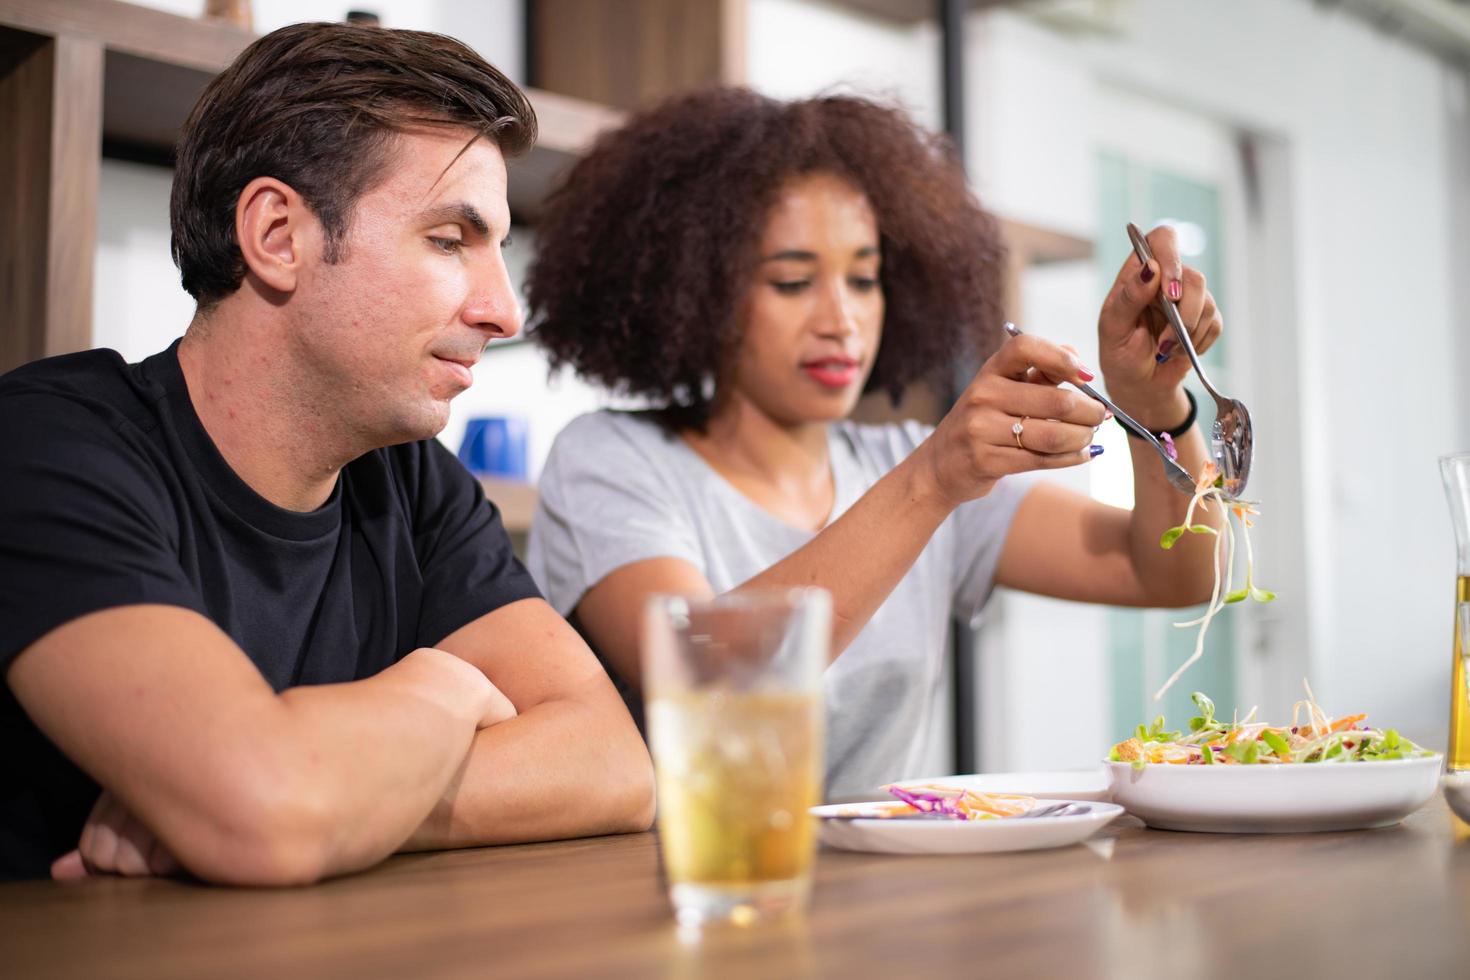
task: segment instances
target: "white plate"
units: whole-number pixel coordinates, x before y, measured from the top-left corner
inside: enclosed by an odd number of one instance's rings
[[[1094,769],[1082,770],[951,775],[899,781],[896,785],[903,787],[938,784],[985,793],[1006,793],[1032,796],[1042,800],[1110,801],[1110,777],[1106,769],[1100,766]],[[891,801],[892,797],[880,786],[867,792],[833,799],[834,804],[863,801]]]
[[[821,843],[838,849],[898,854],[961,854],[1032,850],[1070,845],[1084,840],[1123,812],[1121,807],[1103,802],[1086,802],[1092,811],[1082,815],[981,821],[874,819],[829,819],[831,815],[863,810],[863,804],[832,804],[811,808],[818,818]],[[951,778],[944,785],[956,785]]]
[[[1393,825],[1425,803],[1435,792],[1443,756],[1437,755],[1415,759],[1334,764],[1234,765],[1152,765],[1136,770],[1127,762],[1108,763],[1113,800],[1152,827],[1173,830],[1231,833],[1280,833],[1366,829]]]

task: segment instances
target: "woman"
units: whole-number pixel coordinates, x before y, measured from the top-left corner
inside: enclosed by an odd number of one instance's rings
[[[531,537],[530,567],[552,603],[576,622],[623,685],[638,686],[638,629],[644,597],[657,592],[712,594],[739,589],[821,584],[834,598],[833,661],[827,672],[829,794],[842,794],[938,770],[944,757],[936,729],[950,616],[975,617],[996,584],[1067,599],[1136,606],[1187,605],[1207,599],[1212,579],[1210,547],[1200,538],[1161,552],[1159,534],[1182,520],[1187,498],[1167,483],[1155,454],[1137,441],[1132,446],[1137,505],[1130,513],[1017,473],[1082,465],[1102,451],[1092,436],[1107,417],[1101,405],[1059,384],[1094,380],[1075,352],[1031,336],[1004,338],[999,300],[1003,258],[996,222],[977,205],[946,146],[891,109],[846,96],[783,104],[744,90],[718,90],[677,99],[638,116],[602,141],[573,169],[538,230],[539,257],[528,280],[534,335],[558,366],[658,406],[654,411],[584,415],[560,434],[546,466]],[[1099,318],[1100,368],[1115,403],[1152,429],[1174,433],[1182,465],[1198,473],[1207,454],[1181,383],[1187,369],[1149,307],[1161,287],[1175,296],[1198,349],[1209,349],[1222,323],[1201,275],[1180,267],[1171,233],[1163,228],[1149,235],[1156,261],[1144,268],[1134,257],[1121,270]],[[989,358],[938,426],[853,424],[846,419],[865,389],[898,393],[915,381],[945,375],[967,348]]]

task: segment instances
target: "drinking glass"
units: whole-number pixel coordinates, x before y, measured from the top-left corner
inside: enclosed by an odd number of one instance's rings
[[[1450,740],[1447,755],[1447,765],[1450,770],[1470,770],[1470,702],[1467,698],[1466,673],[1467,660],[1470,656],[1470,453],[1460,453],[1440,457],[1440,467],[1446,491],[1457,547],[1457,569],[1452,678],[1451,683]]]
[[[819,802],[823,762],[822,677],[830,649],[831,599],[826,591],[814,588],[787,591],[735,593],[705,600],[656,595],[647,603],[641,639],[646,716],[658,787],[658,833],[672,901],[678,922],[687,926],[725,921],[743,925],[800,912],[807,902],[815,844],[814,824],[808,809]]]
[[[1447,802],[1462,819],[1470,822],[1470,693],[1467,689],[1467,668],[1470,664],[1470,452],[1441,456],[1440,465],[1457,546],[1456,597],[1451,684],[1450,731],[1443,788]]]

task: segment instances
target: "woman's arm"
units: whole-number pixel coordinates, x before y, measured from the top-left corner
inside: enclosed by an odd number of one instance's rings
[[[997,569],[997,581],[1006,586],[1058,598],[1130,606],[1183,606],[1207,601],[1213,584],[1213,538],[1185,534],[1170,551],[1158,546],[1163,531],[1182,523],[1189,498],[1167,482],[1158,455],[1140,439],[1128,439],[1134,476],[1134,508],[1130,511],[1111,507],[1054,485],[1040,484],[1030,491],[1015,514]],[[1153,305],[1160,290],[1177,281],[1178,308],[1198,352],[1208,350],[1222,334],[1222,320],[1202,274],[1181,264],[1172,229],[1156,228],[1148,237],[1156,261],[1147,268],[1132,256],[1121,269],[1099,316],[1099,353],[1108,392],[1118,407],[1153,431],[1168,431],[1182,424],[1190,409],[1181,384],[1192,367]],[[1197,477],[1207,460],[1207,445],[1197,425],[1175,440],[1180,465]],[[1198,509],[1192,522],[1219,526],[1223,514]]]
[[[1005,474],[1073,466],[1088,460],[1093,427],[1103,421],[1104,408],[1079,393],[1061,390],[1049,379],[1080,380],[1091,377],[1071,352],[1030,336],[1012,339],[990,359],[936,430],[906,459],[881,479],[837,520],[788,557],[738,586],[736,590],[820,586],[833,594],[832,657],[840,655],[908,571],[938,527],[960,503],[986,495]],[[686,560],[657,558],[623,565],[593,585],[578,602],[576,616],[589,637],[618,672],[632,683],[639,680],[638,631],[645,598],[656,591],[708,595],[714,592],[701,573]],[[1012,424],[1026,416],[1025,448],[1017,448]]]

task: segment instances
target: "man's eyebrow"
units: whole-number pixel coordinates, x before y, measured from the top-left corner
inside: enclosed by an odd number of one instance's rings
[[[489,236],[489,224],[474,205],[462,202],[429,208],[420,215],[426,223],[433,224],[461,223],[468,224],[481,236]]]

